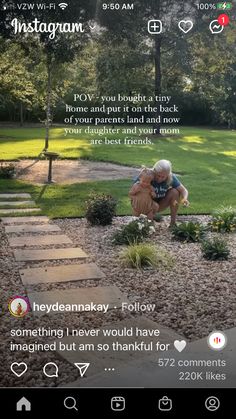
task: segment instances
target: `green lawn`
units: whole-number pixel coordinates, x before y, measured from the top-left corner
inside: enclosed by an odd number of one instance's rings
[[[0,180],[0,193],[7,192],[27,192],[31,193],[33,198],[38,206],[42,209],[42,215],[47,215],[52,218],[59,217],[80,217],[84,215],[86,199],[91,191],[111,194],[117,198],[118,202],[118,214],[123,215],[130,213],[129,199],[127,195],[127,192],[130,186],[130,180],[124,180],[101,182],[92,182],[79,184],[65,185],[55,185],[35,186],[14,180]]]
[[[171,160],[174,168],[174,172],[178,173],[183,184],[189,189],[191,205],[190,209],[183,209],[181,213],[208,213],[221,204],[229,204],[236,206],[235,186],[236,182],[236,131],[185,127],[181,127],[181,136],[174,137],[153,138],[153,144],[144,146],[140,145],[135,146],[119,145],[91,145],[89,136],[83,133],[78,136],[69,135],[65,137],[63,128],[55,128],[51,130],[50,150],[59,152],[62,158],[84,158],[93,160],[108,161],[129,165],[139,166],[143,164],[150,166],[160,159],[165,158]],[[130,184],[130,179],[118,181],[94,182],[84,184],[64,185],[52,185],[45,187],[34,186],[15,181],[0,180],[0,192],[11,190],[30,191],[45,213],[52,217],[81,216],[84,212],[84,201],[91,190],[110,193],[119,200],[118,214],[130,214],[130,207],[127,195]],[[34,158],[42,151],[44,144],[44,130],[32,128],[5,128],[0,130],[0,160],[12,160],[20,158]],[[108,138],[116,138],[116,135],[107,135]],[[120,138],[125,138],[121,134]]]

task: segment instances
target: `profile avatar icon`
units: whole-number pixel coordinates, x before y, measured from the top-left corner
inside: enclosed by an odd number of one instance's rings
[[[207,410],[211,411],[215,411],[219,409],[220,405],[220,401],[217,397],[213,396],[211,396],[207,398],[205,402],[205,406]]]
[[[30,308],[29,302],[27,298],[26,297],[18,296],[14,296],[9,302],[8,307],[10,312],[14,317],[21,318],[23,317],[29,312]]]

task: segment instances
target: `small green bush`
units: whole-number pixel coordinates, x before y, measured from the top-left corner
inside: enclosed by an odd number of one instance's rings
[[[125,245],[129,244],[136,243],[136,244],[141,242],[150,235],[155,232],[155,229],[152,221],[147,219],[146,215],[141,215],[138,219],[131,221],[129,224],[125,225],[120,229],[113,234],[112,239],[113,244],[118,245]]]
[[[146,243],[140,243],[138,244],[133,244],[129,245],[126,249],[121,252],[120,258],[124,266],[139,269],[146,267],[153,267],[164,268],[168,269],[172,267],[174,263],[174,259],[166,250],[162,249],[150,244]]]
[[[111,224],[116,212],[116,208],[117,202],[112,196],[103,194],[92,194],[86,202],[86,211],[85,216],[88,221],[91,225],[101,225],[103,226]]]
[[[223,240],[218,238],[214,238],[211,240],[206,240],[202,242],[202,249],[203,257],[209,260],[228,260],[230,254],[230,250],[228,248],[227,243]]]
[[[204,236],[206,232],[207,228],[199,223],[189,222],[185,222],[187,223],[183,223],[173,226],[171,230],[173,237],[177,240],[188,242],[197,242],[201,240]]]
[[[2,165],[1,163],[0,170],[0,178],[5,179],[10,179],[14,177],[15,173],[15,168],[14,164],[10,163],[12,164],[6,165]]]
[[[225,233],[234,232],[236,229],[236,209],[230,206],[228,207],[223,206],[218,209],[214,211],[210,225],[212,231],[216,232]]]
[[[158,222],[162,222],[163,220],[163,215],[159,214],[161,213],[156,213],[154,217],[154,221]]]

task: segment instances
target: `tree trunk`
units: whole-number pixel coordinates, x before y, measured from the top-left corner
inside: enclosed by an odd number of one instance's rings
[[[46,124],[45,142],[44,151],[46,151],[48,149],[49,145],[49,139],[51,119],[51,90],[52,62],[51,57],[48,57],[47,62],[47,93],[46,112],[46,121],[45,126]]]
[[[19,105],[20,117],[20,126],[22,127],[24,123],[24,113],[23,104],[21,101]]]

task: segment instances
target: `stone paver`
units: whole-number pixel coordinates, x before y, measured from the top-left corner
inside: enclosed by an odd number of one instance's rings
[[[35,246],[50,245],[68,244],[72,244],[72,240],[67,236],[65,235],[46,235],[44,236],[24,236],[20,237],[8,238],[9,245],[12,247]]]
[[[95,263],[91,263],[89,264],[81,264],[49,267],[43,268],[32,268],[20,270],[21,279],[24,285],[32,284],[45,283],[54,283],[74,281],[85,280],[99,280],[105,276]]]
[[[123,302],[128,300],[125,297],[121,292],[116,286],[105,286],[103,287],[97,287],[77,288],[66,290],[58,290],[56,289],[52,291],[28,293],[29,298],[31,307],[33,307],[33,303],[40,305],[52,305],[56,303],[66,305],[70,305],[66,311],[60,311],[54,310],[50,312],[50,315],[53,315],[57,313],[64,313],[72,311],[76,313],[76,312],[91,311],[84,308],[85,305],[97,304],[102,305],[108,304],[109,305],[108,309],[119,308]],[[80,311],[69,310],[73,304],[77,306],[77,305],[81,305]],[[45,314],[45,311],[33,311],[34,315],[41,316]],[[92,310],[94,314],[95,311]]]
[[[228,340],[227,345],[223,350],[217,351],[209,349],[207,342],[207,336],[194,342],[188,342],[186,348],[180,353],[176,350],[172,349],[163,353],[162,357],[170,359],[175,359],[175,368],[165,368],[157,366],[157,361],[158,353],[154,355],[148,356],[129,363],[129,365],[124,366],[118,370],[113,374],[100,374],[82,381],[84,387],[130,387],[139,386],[147,388],[173,388],[177,387],[186,388],[208,388],[210,392],[212,388],[222,388],[222,380],[213,378],[206,380],[179,380],[179,374],[181,371],[198,372],[202,371],[205,379],[207,371],[214,376],[222,373],[226,375],[225,386],[228,388],[235,388],[236,376],[236,359],[235,355],[236,335],[236,328],[222,331],[226,334]],[[66,384],[71,387],[81,386],[81,380],[75,382]],[[196,364],[191,364],[194,360]],[[198,361],[200,366],[196,366]],[[185,367],[183,368],[183,359]],[[178,365],[179,360],[182,362]],[[224,361],[225,367],[222,366]]]
[[[14,256],[16,261],[38,261],[49,260],[78,259],[84,259],[88,257],[88,255],[80,248],[64,248],[62,249],[56,249],[36,250],[24,249],[18,250],[14,250]]]
[[[0,199],[0,207],[5,207],[9,206],[22,208],[21,207],[22,205],[29,206],[33,205],[32,206],[36,205],[34,201],[19,201],[21,200],[15,201],[1,201]]]
[[[17,199],[15,198],[24,199],[30,199],[31,197],[31,195],[27,193],[3,193],[5,194],[0,194],[0,199],[12,199],[10,198]]]
[[[53,224],[35,225],[27,225],[22,224],[24,225],[13,225],[7,226],[5,227],[5,231],[7,234],[16,233],[33,233],[52,232],[60,232],[61,230],[59,226]]]
[[[50,221],[48,217],[46,216],[29,216],[27,217],[21,216],[19,217],[5,217],[1,218],[1,222],[5,225],[19,224],[26,223],[47,223]]]
[[[78,349],[80,344],[89,344],[93,343],[96,348],[96,344],[109,344],[110,348],[112,347],[112,342],[119,341],[120,344],[134,344],[136,341],[139,345],[142,341],[146,344],[150,343],[152,340],[155,344],[158,340],[161,343],[171,343],[173,348],[173,341],[181,337],[173,331],[158,324],[150,320],[144,316],[137,318],[124,320],[118,323],[110,324],[102,328],[96,330],[101,330],[98,336],[94,337],[88,336],[69,336],[62,339],[61,342],[65,345],[69,345],[75,342]],[[80,362],[89,362],[90,366],[86,375],[89,377],[99,373],[105,373],[104,368],[111,367],[117,369],[132,361],[140,359],[152,353],[151,351],[134,351],[130,350],[124,351],[115,351],[109,350],[103,353],[101,358],[101,352],[95,351],[89,351],[79,352],[79,356]],[[130,336],[120,337],[108,337],[103,335],[103,331],[110,329],[123,330],[125,327],[127,331],[133,328],[133,334],[135,335],[136,328],[140,329],[157,330],[161,331],[159,337]],[[78,351],[60,351],[56,351],[65,359],[72,364],[78,361]],[[81,385],[81,379],[76,381],[76,386]],[[157,353],[154,348],[153,352]]]
[[[24,213],[39,212],[42,210],[39,208],[20,208],[16,209],[12,208],[8,209],[1,209],[0,207],[0,215],[5,214],[9,215],[15,213],[19,213],[17,214]]]

